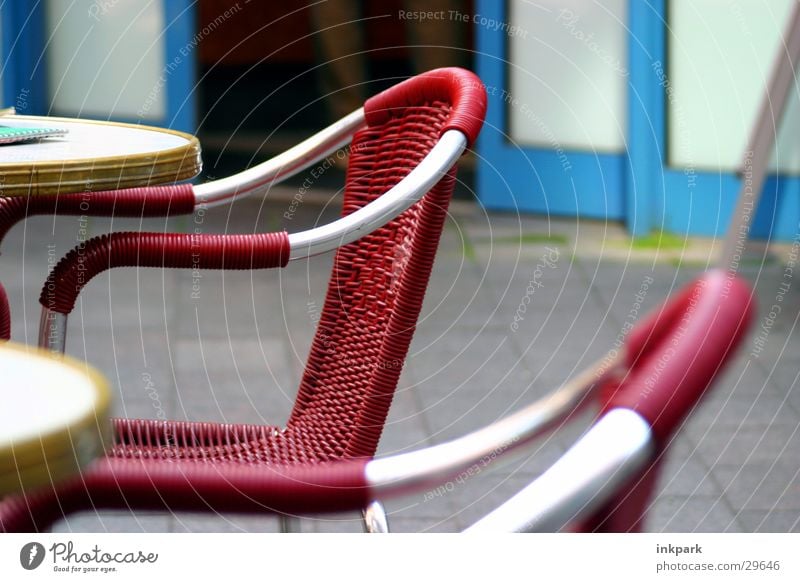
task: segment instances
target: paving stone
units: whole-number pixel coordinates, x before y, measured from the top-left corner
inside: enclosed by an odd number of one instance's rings
[[[668,496],[692,496],[717,497],[722,493],[721,489],[714,479],[713,471],[705,461],[704,451],[691,445],[685,436],[680,436],[665,451],[665,458],[662,463],[658,486],[659,495]]]
[[[430,348],[423,351],[415,351],[415,357],[408,359],[407,366],[420,400],[421,411],[434,431],[434,441],[438,442],[463,434],[468,430],[497,420],[536,398],[540,394],[532,388],[533,376],[510,348],[503,334],[484,331],[475,336],[470,344],[446,347],[442,344],[438,349]]]
[[[742,528],[737,521],[736,515],[723,501],[720,497],[659,495],[653,502],[647,513],[645,521],[645,531],[654,532],[695,533],[706,532],[741,532]]]
[[[394,454],[442,442],[484,426],[540,398],[611,349],[630,313],[637,318],[703,271],[713,254],[692,240],[682,263],[674,252],[654,263],[652,252],[633,249],[621,225],[519,215],[486,213],[478,206],[453,207],[444,232],[418,328],[390,414],[378,454]],[[255,272],[205,272],[197,279],[190,270],[129,269],[103,274],[87,286],[69,325],[68,352],[97,366],[108,377],[115,392],[115,414],[155,419],[154,391],[167,417],[283,424],[301,376],[331,273],[332,254],[292,263],[285,269]],[[650,531],[797,531],[800,511],[797,446],[800,417],[800,318],[800,289],[790,289],[759,353],[753,349],[783,276],[783,263],[773,260],[745,265],[741,274],[757,284],[757,320],[736,357],[670,447],[646,527]],[[281,203],[252,199],[204,212],[198,225],[194,216],[158,219],[33,218],[11,230],[0,255],[0,279],[11,295],[14,338],[34,344],[38,330],[38,296],[50,266],[85,237],[116,230],[222,233],[260,232],[284,228],[294,233],[338,217],[341,196],[330,192],[325,206],[305,202],[290,219],[283,217],[294,189],[287,189]],[[595,411],[590,409],[539,442],[533,454],[470,479],[462,486],[426,501],[424,492],[386,503],[393,531],[458,531],[522,488],[555,461],[589,427]],[[148,513],[106,512],[79,514],[57,524],[56,531],[278,531],[275,516],[155,515]],[[303,519],[302,532],[362,531],[360,515],[349,513]],[[559,249],[555,268],[546,268],[516,330],[510,327],[538,263],[550,247]],[[641,300],[642,282],[653,278]]]
[[[710,432],[721,430],[738,430],[744,428],[753,428],[764,427],[775,424],[794,425],[797,421],[797,415],[795,411],[787,406],[784,399],[769,393],[759,395],[734,395],[723,400],[711,398],[697,406],[690,421],[686,426],[686,430],[700,442]]]
[[[395,533],[453,533],[458,531],[456,526],[451,520],[410,518],[402,516],[396,516],[390,519],[389,524],[390,532]]]
[[[215,515],[188,513],[180,513],[171,516],[170,531],[180,533],[279,533],[279,518],[273,514],[255,515]]]
[[[796,459],[796,453],[768,462],[755,462],[744,465],[720,465],[715,468],[715,475],[723,488],[725,496],[736,510],[765,510],[800,511],[800,465]]]
[[[800,532],[800,511],[741,510],[737,515],[738,519],[743,525],[746,532],[769,533],[795,533]]]
[[[773,359],[759,359],[754,364],[762,366],[768,383],[779,397],[785,397],[787,406],[800,413],[800,360],[794,353],[782,353]]]
[[[109,381],[112,392],[112,415],[130,418],[166,419],[175,417],[175,393],[173,352],[166,336],[157,330],[120,325],[105,329],[72,329],[67,340],[67,353],[80,361],[85,361],[100,371]]]
[[[395,531],[424,531],[455,532],[460,531],[461,527],[456,516],[459,501],[455,496],[443,494],[438,495],[428,491],[394,499],[388,500],[384,503],[390,530]]]
[[[52,532],[59,533],[164,533],[169,531],[170,519],[169,514],[158,514],[146,512],[108,511],[92,512],[75,513],[53,525]]]
[[[183,272],[176,286],[176,296],[181,298],[176,307],[176,332],[180,338],[221,337],[256,334],[261,330],[276,331],[285,327],[281,304],[280,278],[276,271],[202,271],[197,282],[193,283],[192,272]]]
[[[705,434],[698,448],[697,453],[709,467],[718,464],[736,466],[752,463],[765,463],[800,450],[800,431],[796,425],[773,424],[761,427],[747,426],[730,430],[713,430]]]
[[[310,532],[317,533],[364,533],[363,521],[360,512],[346,513],[305,518],[306,523],[302,525],[308,527]]]
[[[424,448],[430,445],[428,437],[428,431],[425,421],[418,407],[413,388],[409,384],[408,375],[401,376],[401,381],[393,400],[379,444],[377,456],[399,454]]]
[[[120,322],[127,322],[144,327],[163,327],[170,321],[181,299],[176,293],[176,271],[151,268],[122,268],[107,271],[98,275],[83,288],[76,302],[75,310],[70,315],[70,323],[90,330],[109,328]]]
[[[487,281],[476,265],[466,264],[464,268],[452,273],[445,269],[441,269],[438,261],[432,273],[420,316],[420,322],[444,328],[454,325],[464,325],[479,326],[498,323],[503,319],[499,313],[501,305],[489,289]]]
[[[283,426],[288,417],[298,386],[291,382],[287,370],[288,361],[283,342],[268,338],[258,340],[205,338],[199,342],[180,340],[175,349],[177,416],[181,419],[220,422],[251,423]]]

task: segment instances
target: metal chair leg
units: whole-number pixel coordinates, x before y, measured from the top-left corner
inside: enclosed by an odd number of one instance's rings
[[[281,514],[279,517],[279,528],[281,533],[300,533],[301,531],[299,518]]]
[[[380,501],[374,500],[362,511],[364,528],[366,533],[389,533],[389,529],[388,522],[384,507]]]

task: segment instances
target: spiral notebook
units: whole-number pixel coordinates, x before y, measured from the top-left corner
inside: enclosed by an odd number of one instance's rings
[[[47,128],[35,127],[12,127],[0,125],[0,145],[6,144],[10,144],[44,138],[62,136],[68,133],[66,129]]]

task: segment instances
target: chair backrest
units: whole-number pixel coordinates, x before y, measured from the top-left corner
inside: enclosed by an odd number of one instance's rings
[[[372,456],[376,450],[420,312],[455,181],[455,167],[418,202],[393,221],[369,235],[338,250],[327,294],[299,392],[286,429],[317,452],[319,459]],[[441,69],[415,77],[366,102],[365,111],[369,126],[356,134],[351,145],[342,212],[347,215],[387,192],[417,166],[446,129],[464,128],[470,142],[480,128],[485,110],[485,92],[474,74],[454,69]]]

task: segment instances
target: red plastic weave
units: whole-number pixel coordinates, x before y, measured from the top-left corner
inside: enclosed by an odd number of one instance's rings
[[[150,217],[173,216],[193,213],[195,199],[191,184],[172,185],[135,188],[114,191],[104,191],[69,194],[22,197],[0,197],[0,244],[13,226],[21,220],[34,215],[72,215],[134,217]]]
[[[0,283],[0,340],[4,340],[6,341],[10,339],[11,330],[10,313],[10,309],[6,292],[4,287]]]
[[[289,431],[302,430],[306,448],[322,459],[337,456],[371,456],[375,452],[421,307],[454,184],[455,169],[438,183],[421,201],[385,227],[338,251],[324,307],[295,406],[288,424]],[[449,105],[439,101],[420,107],[410,108],[391,118],[382,126],[362,130],[354,139],[347,178],[344,214],[352,212],[380,195],[396,184],[416,166],[437,141],[439,130],[449,119]]]
[[[439,128],[440,135],[446,131],[453,129],[461,131],[467,138],[469,146],[473,144],[482,127],[487,107],[487,97],[485,87],[481,80],[471,72],[455,67],[449,67],[432,70],[407,80],[367,100],[364,106],[365,115],[369,125],[379,125],[385,123],[389,118],[401,115],[404,107],[416,107],[419,103],[443,101],[451,105],[451,110],[446,123]]]
[[[115,444],[105,459],[86,472],[84,479],[26,498],[17,497],[0,502],[0,528],[10,531],[43,528],[66,512],[88,507],[155,508],[231,511],[280,511],[313,512],[363,508],[370,499],[362,467],[376,449],[420,311],[455,181],[454,168],[419,202],[383,228],[337,251],[325,303],[295,405],[285,428],[240,425],[117,419],[114,423]],[[388,114],[355,135],[352,145],[342,214],[350,213],[385,193],[421,162],[451,120],[452,103],[438,99],[388,108]]]
[[[157,233],[123,232],[95,237],[66,255],[51,271],[40,295],[41,305],[61,314],[70,314],[81,289],[96,275],[111,268],[129,266],[147,267],[242,270],[282,267],[289,261],[289,248],[288,235],[284,232],[247,235],[204,235]]]

